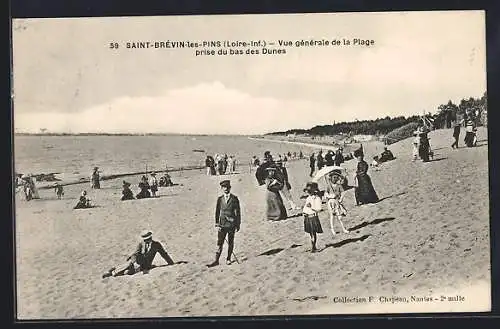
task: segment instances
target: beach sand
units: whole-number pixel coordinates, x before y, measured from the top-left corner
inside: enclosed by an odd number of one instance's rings
[[[380,169],[368,171],[381,201],[376,204],[356,207],[352,189],[347,192],[345,204],[349,212],[343,223],[352,232],[334,237],[330,234],[326,206],[320,217],[325,233],[319,235],[318,245],[322,252],[309,254],[310,240],[303,231],[303,218],[298,215],[276,223],[264,220],[264,187],[258,187],[253,172],[230,175],[234,192],[240,199],[242,210],[241,231],[235,235],[235,253],[241,263],[210,268],[204,266],[213,260],[216,244],[214,213],[221,177],[195,173],[172,176],[178,186],[160,189],[160,198],[120,202],[122,179],[102,182],[102,190],[90,190],[88,184],[66,186],[64,200],[57,200],[53,190],[40,190],[41,199],[27,202],[16,196],[17,319],[137,318],[142,317],[283,315],[401,312],[488,311],[490,307],[490,262],[487,129],[479,128],[477,148],[464,148],[462,133],[459,150],[452,150],[451,130],[434,131],[430,135],[435,160],[429,163],[411,162],[411,140],[405,140],[389,146],[397,159],[381,165]],[[145,274],[102,279],[101,275],[111,267],[123,262],[136,246],[139,232],[146,228],[153,229],[155,239],[163,242],[174,261],[188,262],[167,267],[159,256],[154,261],[160,266]],[[339,297],[411,297],[462,295],[465,300],[440,302],[356,303],[336,302]],[[302,206],[302,188],[308,180],[308,160],[287,163],[294,198]],[[76,197],[85,188],[98,208],[73,210]],[[383,145],[374,142],[364,144],[367,163],[371,161],[371,156],[381,152]],[[356,160],[345,163],[351,183]],[[128,178],[136,191],[138,177]],[[226,244],[221,259],[226,256]]]

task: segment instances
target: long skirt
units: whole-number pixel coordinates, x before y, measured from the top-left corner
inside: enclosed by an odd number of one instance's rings
[[[429,150],[430,148],[428,144],[426,143],[421,143],[419,146],[419,155],[421,159],[425,162],[428,162],[429,160]]]
[[[275,192],[267,190],[266,197],[266,215],[268,220],[281,220],[287,218],[287,214],[286,209],[284,205],[283,200],[280,195],[279,192]]]
[[[358,185],[355,189],[355,194],[356,202],[358,205],[362,204],[375,203],[379,201],[379,198],[372,184],[371,180],[369,176],[365,174],[366,175],[358,175],[357,178]]]
[[[475,134],[472,132],[466,132],[466,133],[464,141],[467,147],[472,147],[474,144],[474,140]]]
[[[304,231],[309,234],[314,233],[323,233],[323,230],[320,222],[318,216],[304,216]]]

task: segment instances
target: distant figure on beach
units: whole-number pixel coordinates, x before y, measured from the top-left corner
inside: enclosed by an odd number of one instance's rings
[[[223,155],[218,155],[217,153],[215,160],[216,160],[217,170],[217,174],[219,175],[223,175],[224,173],[225,168],[224,163],[224,159]]]
[[[422,160],[424,162],[429,162],[430,149],[430,145],[428,137],[428,129],[425,127],[421,127],[419,130],[419,156]]]
[[[318,153],[316,160],[317,169],[320,170],[324,167],[324,160],[322,152],[322,150],[321,149]]]
[[[322,209],[322,201],[319,195],[319,191],[317,183],[309,182],[306,186],[303,191],[308,193],[303,209],[304,223],[304,231],[310,235],[311,245],[311,252],[313,253],[317,251],[316,242],[317,244],[317,234],[323,233],[323,229],[319,220],[318,214]]]
[[[81,194],[79,198],[79,200],[75,206],[74,209],[79,209],[90,208],[92,207],[90,199],[87,196],[87,192],[84,190]]]
[[[330,223],[331,231],[334,236],[336,235],[333,222],[335,215],[344,233],[350,233],[345,228],[341,219],[342,217],[347,215],[347,211],[343,205],[343,201],[345,193],[340,177],[334,174],[327,176],[327,193],[324,194],[327,199],[327,205],[329,212],[329,219]]]
[[[457,148],[457,149],[459,148],[458,143],[461,130],[461,124],[462,124],[464,120],[455,123],[453,133],[454,143],[451,145],[452,149]]]
[[[232,174],[234,172],[233,163],[233,158],[232,156],[228,156],[227,161],[226,169],[225,173],[228,174]]]
[[[325,158],[325,165],[328,166],[333,166],[334,164],[334,152],[332,150],[328,150],[325,155],[324,160]]]
[[[152,197],[151,196],[149,189],[150,188],[148,180],[146,177],[147,176],[142,176],[141,180],[138,185],[140,191],[136,196],[137,199],[148,198]]]
[[[133,200],[135,199],[133,193],[130,188],[131,184],[125,181],[123,181],[122,190],[122,194],[121,201],[129,200]]]
[[[273,220],[271,221],[286,219],[287,217],[287,213],[281,196],[280,195],[279,191],[283,189],[284,183],[278,178],[277,171],[276,167],[269,167],[266,169],[267,175],[265,182],[267,191],[266,192],[266,214],[267,220]]]
[[[381,163],[389,161],[396,159],[395,158],[392,152],[386,147],[384,147],[384,151],[381,154],[378,161]]]
[[[474,123],[472,119],[468,119],[466,122],[466,134],[464,140],[465,143],[467,147],[471,147],[475,146],[476,134],[477,129],[475,129],[475,127]]]
[[[91,176],[91,188],[96,189],[100,189],[100,177],[98,169],[99,169],[98,167],[94,167],[94,170]]]
[[[356,157],[358,161],[357,168],[355,176],[356,187],[355,188],[355,194],[356,204],[360,205],[379,202],[379,199],[377,195],[372,184],[371,179],[367,173],[369,166],[364,160],[364,155],[362,147],[354,152],[354,156]]]
[[[303,159],[304,155],[303,155],[302,151],[299,151],[299,158],[302,159]]]
[[[229,180],[225,180],[220,183],[222,195],[218,197],[216,204],[215,217],[215,226],[217,229],[217,250],[215,256],[215,260],[206,267],[211,267],[219,265],[219,260],[223,250],[223,245],[227,236],[228,250],[226,260],[227,265],[231,265],[231,257],[233,253],[235,233],[240,230],[241,218],[241,214],[240,203],[238,197],[231,193],[231,185]]]
[[[29,174],[21,176],[23,187],[23,191],[25,195],[25,200],[29,201],[33,199],[39,199],[38,189],[37,189],[33,175]]]
[[[281,175],[283,178],[283,187],[281,191],[283,195],[287,200],[289,204],[289,209],[294,210],[296,210],[301,209],[295,203],[293,199],[292,195],[290,191],[291,189],[291,185],[289,181],[289,179],[288,172],[286,168],[283,164],[283,162],[278,160],[276,163],[277,169],[277,170]]]
[[[255,176],[257,180],[259,186],[265,185],[266,183],[265,179],[266,180],[268,173],[266,172],[267,168],[271,168],[271,167],[275,168],[276,166],[270,151],[265,151],[264,154],[264,158],[262,162],[256,170]]]
[[[314,152],[313,154],[312,152],[309,158],[310,174],[308,175],[312,178],[315,170],[315,162],[316,160]]]
[[[215,161],[213,157],[209,155],[208,154],[205,160],[205,164],[207,172],[207,175],[211,176],[212,175],[216,175],[215,166]]]
[[[336,166],[340,166],[345,160],[343,154],[343,148],[341,147],[336,150],[334,158],[334,165]]]
[[[150,175],[149,184],[152,196],[152,197],[156,197],[157,196],[158,186],[158,182],[156,177],[156,173],[154,172],[153,171]]]
[[[412,161],[414,161],[418,160],[419,156],[419,146],[420,142],[419,131],[418,129],[413,133],[414,138],[412,142],[413,147],[412,156]]]
[[[252,164],[254,167],[258,167],[260,165],[260,161],[258,157],[254,155],[252,158]]]
[[[159,182],[159,186],[162,187],[166,187],[173,186],[174,184],[171,179],[171,177],[168,173],[164,173],[160,178]],[[215,169],[214,171],[214,176],[215,174]]]
[[[236,165],[237,163],[236,158],[233,154],[232,156],[231,154],[232,164],[231,172],[234,173],[236,172]]]
[[[64,190],[63,186],[58,183],[56,183],[55,186],[55,192],[57,196],[58,199],[61,199],[64,195]]]
[[[173,265],[174,263],[172,259],[167,252],[161,243],[152,239],[152,231],[146,230],[141,233],[142,241],[138,244],[134,253],[128,257],[125,263],[112,268],[102,275],[102,278],[113,276],[114,277],[122,275],[132,275],[141,271],[145,274],[149,272],[152,268],[152,263],[157,253],[166,261],[168,265]]]

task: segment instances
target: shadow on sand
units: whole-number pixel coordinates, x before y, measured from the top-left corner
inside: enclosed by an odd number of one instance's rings
[[[366,240],[366,239],[371,236],[369,234],[359,237],[355,238],[351,238],[334,243],[324,245],[326,246],[317,252],[321,252],[326,249],[331,247],[336,248],[338,248],[350,243],[352,243]]]
[[[392,217],[388,217],[386,218],[382,218],[374,219],[373,221],[367,222],[365,221],[349,229],[349,231],[355,231],[359,229],[363,228],[370,225],[376,225],[384,222],[391,221],[392,221],[396,218]]]
[[[379,203],[384,200],[399,196],[403,195],[407,193],[406,191],[398,193],[385,197],[384,197],[378,200],[380,201],[377,202],[375,203]]]

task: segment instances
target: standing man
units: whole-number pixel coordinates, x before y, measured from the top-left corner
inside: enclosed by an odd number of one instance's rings
[[[98,167],[94,167],[94,170],[91,176],[91,188],[96,189],[100,189],[100,179],[99,174]]]
[[[322,150],[320,150],[317,156],[317,169],[320,170],[324,167],[324,160],[322,152]]]
[[[312,177],[314,173],[315,169],[315,155],[316,154],[312,153],[309,159],[310,165],[310,175],[308,176]]]
[[[206,267],[213,267],[219,265],[219,259],[222,253],[224,241],[227,235],[228,251],[226,261],[227,266],[231,264],[231,256],[233,252],[235,232],[238,232],[240,228],[241,216],[240,204],[238,197],[231,193],[230,194],[231,186],[229,180],[223,180],[220,184],[223,193],[217,200],[215,216],[215,226],[218,230],[217,249],[214,262],[213,262]]]
[[[459,122],[456,122],[455,124],[453,134],[454,142],[452,145],[452,149],[457,148],[458,150],[458,143],[461,130],[461,125],[463,121],[463,120]]]

